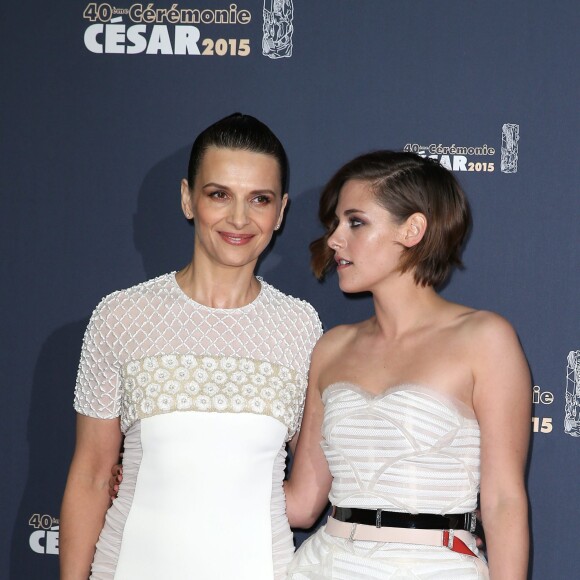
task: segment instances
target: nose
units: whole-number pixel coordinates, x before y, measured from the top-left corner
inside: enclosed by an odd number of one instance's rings
[[[231,207],[231,212],[228,217],[227,221],[237,229],[241,229],[249,223],[248,213],[248,209],[247,205],[244,200],[236,200]]]
[[[337,251],[343,247],[344,247],[344,241],[342,237],[339,233],[337,228],[330,236],[327,241],[327,244],[332,250]]]

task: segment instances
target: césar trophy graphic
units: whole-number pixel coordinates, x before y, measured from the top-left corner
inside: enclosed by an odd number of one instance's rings
[[[569,353],[567,359],[566,388],[564,427],[565,433],[575,437],[580,437],[580,349]]]
[[[263,19],[263,38],[262,45],[263,55],[273,59],[288,57],[292,57],[293,13],[293,4],[292,0],[264,0]]]
[[[501,165],[501,172],[506,173],[517,173],[518,152],[519,130],[519,124],[504,123],[502,127]]]

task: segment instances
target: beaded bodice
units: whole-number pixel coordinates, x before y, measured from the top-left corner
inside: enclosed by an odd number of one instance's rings
[[[252,303],[237,309],[213,309],[200,304],[185,296],[171,273],[126,290],[114,293],[102,300],[93,313],[84,338],[75,393],[75,409],[80,413],[99,418],[121,417],[121,427],[125,433],[136,421],[160,414],[191,411],[266,414],[285,424],[289,439],[298,428],[303,407],[310,353],[322,330],[317,314],[308,303],[288,296],[261,280],[262,290]]]

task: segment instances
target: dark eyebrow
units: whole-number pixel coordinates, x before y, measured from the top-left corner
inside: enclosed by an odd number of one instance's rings
[[[214,187],[225,190],[230,191],[230,189],[228,186],[222,185],[214,182],[210,182],[202,186],[202,190],[203,189],[210,187]],[[270,194],[274,196],[278,195],[274,191],[267,189],[260,189],[258,190],[252,191],[251,194]]]
[[[213,182],[209,182],[202,186],[202,190],[203,189],[210,187],[217,187],[217,188],[229,190],[229,189],[227,186],[223,185]]]
[[[354,208],[350,208],[352,209],[348,209],[343,212],[343,215],[347,217],[351,215],[359,213],[363,214],[366,213],[362,210],[361,210]],[[336,219],[337,219],[341,218],[340,217],[336,211],[334,215]]]

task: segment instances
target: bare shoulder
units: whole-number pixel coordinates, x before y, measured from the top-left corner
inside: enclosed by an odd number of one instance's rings
[[[349,324],[336,326],[324,333],[315,346],[312,356],[312,365],[316,368],[320,368],[331,362],[335,358],[340,356],[340,354],[355,337],[360,324]]]
[[[481,310],[469,310],[463,317],[461,324],[462,333],[469,343],[481,349],[489,349],[500,350],[509,346],[519,346],[519,341],[515,330],[511,324],[503,317],[493,312]]]
[[[333,352],[345,346],[355,335],[358,324],[341,324],[325,332],[317,343],[313,353],[317,356],[324,356],[328,353]]]
[[[531,380],[528,364],[515,329],[506,319],[496,313],[485,311],[475,311],[465,323],[466,335],[471,356],[470,357],[475,383],[477,398],[481,402],[481,396],[487,394],[497,397],[500,392],[503,396],[516,395],[523,400],[527,400]]]

